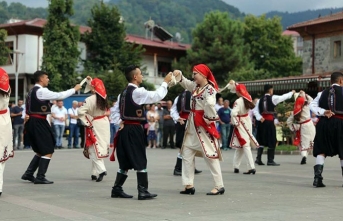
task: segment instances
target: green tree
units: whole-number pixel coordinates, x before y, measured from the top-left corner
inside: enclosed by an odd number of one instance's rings
[[[2,65],[6,64],[7,61],[9,57],[9,52],[10,54],[9,48],[5,45],[5,41],[7,36],[7,34],[6,30],[0,29],[0,65]]]
[[[69,88],[76,83],[76,76],[75,69],[79,61],[79,57],[80,53],[78,49],[78,43],[80,39],[79,27],[70,25],[69,19],[73,14],[73,0],[50,0],[49,9],[49,14],[46,25],[44,26],[43,37],[44,41],[43,45],[44,49],[42,69],[48,73],[49,73],[50,83],[50,87],[54,90],[63,90]]]
[[[212,12],[206,15],[202,23],[198,24],[193,32],[193,41],[191,49],[187,51],[187,55],[185,59],[181,60],[181,64],[186,64],[185,70],[196,64],[203,63],[209,66],[213,73],[217,81],[220,85],[224,85],[228,78],[229,72],[233,72],[239,70],[244,67],[248,67],[252,66],[249,61],[249,46],[245,44],[243,39],[244,31],[242,22],[231,19],[226,12]]]
[[[92,17],[88,22],[88,24],[93,30],[84,34],[83,39],[87,46],[88,53],[89,55],[85,64],[86,70],[91,70],[96,73],[105,71],[118,69],[123,71],[125,67],[131,64],[135,64],[139,65],[141,60],[141,55],[143,51],[142,46],[135,46],[125,41],[126,36],[124,24],[120,20],[121,18],[118,9],[114,6],[112,6],[102,3],[94,5],[91,11]]]
[[[258,17],[251,15],[246,16],[244,21],[245,25],[244,39],[246,43],[250,45],[250,60],[255,64],[255,70],[259,70],[263,75],[256,75],[254,79],[260,79],[272,77],[281,77],[301,75],[302,73],[302,60],[300,57],[296,57],[293,48],[292,42],[290,38],[286,36],[282,36],[282,28],[280,18],[276,17],[268,20],[265,15]]]

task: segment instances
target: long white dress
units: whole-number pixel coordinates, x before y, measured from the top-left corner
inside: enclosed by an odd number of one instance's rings
[[[12,124],[10,115],[10,111],[8,107],[9,101],[9,97],[4,96],[0,94],[0,111],[5,112],[7,113],[4,113],[0,114],[0,132],[1,130],[0,137],[0,188],[0,192],[2,192],[3,182],[3,174],[5,167],[5,163],[9,158],[14,156],[13,146],[12,139]]]

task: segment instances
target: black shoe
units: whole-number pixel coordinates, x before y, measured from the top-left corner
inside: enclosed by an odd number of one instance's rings
[[[316,187],[325,187],[325,183],[324,185],[322,181],[323,179],[322,174],[324,165],[315,165],[314,168],[314,179],[313,186]]]
[[[95,175],[91,175],[91,180],[97,180],[97,177]]]
[[[203,172],[201,170],[197,170],[195,167],[195,174],[198,174]]]
[[[275,161],[269,162],[268,160],[267,165],[268,166],[279,166],[281,165],[274,162]]]
[[[23,174],[21,178],[23,180],[27,180],[33,182],[35,181],[35,177],[33,175],[27,174]]]
[[[215,193],[209,192],[205,195],[219,195],[220,193],[220,195],[224,194],[225,190],[225,188],[223,187],[219,189],[216,188],[217,192]]]
[[[184,191],[180,191],[180,194],[187,194],[194,195],[195,191],[195,189],[193,186],[192,188],[188,188],[188,190],[186,187]]]
[[[104,179],[102,178],[107,175],[107,172],[106,171],[100,174],[99,175],[98,180],[97,178],[96,182],[100,182]]]
[[[176,176],[182,176],[182,171],[180,170],[174,169],[173,175]]]
[[[35,155],[31,161],[27,169],[23,175],[22,175],[21,179],[23,180],[27,180],[33,182],[35,181],[35,177],[33,175],[37,169],[39,165],[40,159],[40,157],[36,155]]]
[[[239,173],[239,169],[235,168],[234,169],[234,173]]]
[[[302,164],[300,165],[306,164],[306,158],[305,155],[302,159],[300,164]]]
[[[36,179],[35,178],[34,184],[52,184],[53,182],[54,181],[50,181],[45,178],[45,175],[47,171],[50,161],[50,159],[41,158],[39,162],[39,166]]]
[[[257,165],[266,165],[260,160],[256,159],[255,162]]]
[[[145,172],[137,172],[137,178],[138,200],[140,200],[151,199],[157,196],[157,194],[152,194],[148,192],[148,174]]]
[[[243,172],[243,174],[253,174],[253,176],[256,172],[256,170],[255,169],[251,169],[246,172]]]
[[[129,195],[124,192],[122,187],[126,180],[128,176],[126,174],[118,173],[117,174],[116,180],[113,187],[112,188],[111,197],[114,198],[131,198],[134,196],[130,195]]]

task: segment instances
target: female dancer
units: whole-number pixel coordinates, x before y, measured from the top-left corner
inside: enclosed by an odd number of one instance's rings
[[[308,95],[303,91],[300,91],[295,103],[293,112],[287,120],[287,124],[291,131],[294,131],[296,134],[293,144],[297,146],[301,152],[302,159],[300,164],[306,164],[306,160],[308,155],[308,150],[313,149],[313,143],[316,131],[314,124],[311,118],[309,105],[313,99],[313,98]]]
[[[184,88],[192,92],[191,109],[187,122],[187,126],[181,150],[183,160],[182,161],[182,181],[185,186],[185,190],[181,191],[180,194],[195,194],[194,181],[194,173],[195,169],[194,160],[195,156],[203,156],[212,174],[216,186],[206,195],[215,195],[224,194],[225,190],[222,178],[221,168],[219,162],[222,158],[218,140],[220,137],[215,125],[215,121],[219,119],[215,109],[216,95],[218,88],[217,84],[213,75],[209,68],[205,64],[200,64],[193,67],[193,75],[194,81],[190,81],[182,75],[181,71],[174,71],[174,75],[177,82]]]
[[[7,73],[0,67],[0,132],[1,130],[0,137],[0,154],[1,152],[0,161],[0,197],[2,193],[3,181],[3,175],[5,167],[5,163],[9,158],[14,156],[12,138],[12,125],[11,121],[10,112],[8,108],[9,103],[10,91],[9,78]]]
[[[88,77],[88,83],[84,92],[91,90],[93,94],[85,100],[84,104],[78,110],[78,115],[80,120],[85,124],[86,128],[86,142],[85,147],[86,152],[85,156],[87,157],[87,152],[88,150],[89,157],[92,161],[92,170],[91,179],[100,182],[107,173],[103,159],[109,157],[110,135],[110,125],[109,120],[107,116],[108,107],[106,90],[102,80],[96,78],[92,79]],[[99,177],[96,176],[97,173]]]

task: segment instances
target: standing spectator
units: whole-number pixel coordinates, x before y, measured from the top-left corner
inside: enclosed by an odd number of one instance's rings
[[[148,129],[148,125],[149,127],[148,122],[146,117],[147,115],[147,113],[150,109],[150,104],[146,104],[144,110],[144,115],[143,115],[145,119],[145,120],[141,122],[142,125],[144,129],[144,138],[145,148],[148,144],[147,135]]]
[[[80,135],[81,139],[81,143],[80,144],[81,148],[84,148],[85,142],[85,127],[82,121],[81,120],[81,124],[77,125],[79,126]],[[79,107],[83,106],[83,102],[78,102],[78,107],[81,108]]]
[[[231,125],[230,126],[231,116],[231,110],[229,107],[230,102],[227,100],[224,101],[224,106],[218,110],[219,121],[221,129],[222,148],[222,149],[227,150],[228,150],[228,138],[230,133],[230,129]]]
[[[163,126],[164,122],[163,115],[163,110],[162,105],[163,104],[159,103],[157,105],[157,110],[156,110],[159,115],[159,122],[158,120],[159,125],[157,131],[157,145],[160,147],[162,147],[163,135]]]
[[[148,148],[151,147],[156,148],[156,143],[157,135],[156,135],[158,127],[159,115],[155,109],[156,108],[155,104],[153,104],[150,106],[150,110],[148,111],[146,116],[149,126],[147,134],[148,136]]]
[[[171,116],[171,113],[172,101],[170,100],[167,101],[167,106],[163,111],[164,124],[163,125],[163,145],[162,149],[165,149],[167,145],[168,136],[169,136],[169,140],[170,146],[173,150],[175,148],[174,146],[174,142],[175,126],[174,122]]]
[[[249,115],[251,119],[252,123],[252,133],[254,137],[256,137],[257,131],[256,118],[254,114],[252,109],[249,110]],[[256,97],[253,101],[253,103],[255,106],[258,100]]]
[[[56,137],[56,147],[60,149],[63,148],[62,145],[62,140],[65,128],[65,122],[68,116],[67,110],[66,109],[63,105],[63,101],[61,100],[57,100],[57,107],[52,110],[52,117],[54,120],[54,125]]]
[[[79,145],[79,127],[77,123],[79,118],[78,115],[78,101],[74,100],[72,103],[72,108],[70,108],[68,109],[68,113],[70,117],[69,131],[68,142],[68,149],[71,149],[72,144],[72,140],[74,137],[73,144],[73,148],[80,148]]]
[[[220,94],[217,94],[216,98],[217,96],[217,102],[214,107],[217,112],[218,112],[219,109],[223,107],[223,99]]]
[[[22,113],[23,109],[22,104],[23,106],[23,100],[18,100],[18,105],[11,108],[11,114],[10,114],[12,118],[12,126],[14,130],[13,133],[13,149],[22,149],[20,146],[23,130],[24,119],[22,119]]]
[[[110,109],[110,118],[109,116],[110,122],[110,134],[111,132],[110,139],[110,147],[112,148],[114,147],[113,144],[114,139],[115,135],[119,128],[119,125],[117,123],[119,120],[118,116],[116,120],[115,114],[115,110],[114,108],[117,101],[115,99],[113,102],[113,106]]]

